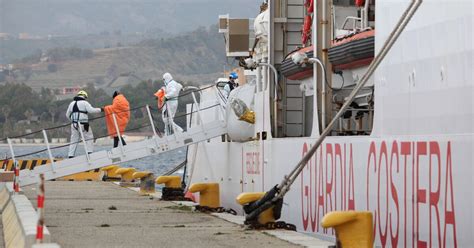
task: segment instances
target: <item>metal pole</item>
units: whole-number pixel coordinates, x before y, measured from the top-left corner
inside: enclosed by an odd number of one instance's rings
[[[327,52],[325,52],[327,47],[327,42],[326,44],[327,38],[327,27],[328,23],[327,16],[327,9],[326,11],[327,4],[327,0],[323,0],[321,6],[322,4],[321,13],[321,23],[320,21],[321,29],[321,54],[323,58],[323,59],[327,64]],[[321,120],[322,125],[322,129],[324,130],[326,126],[326,120],[327,116],[326,106],[327,96],[326,81],[325,77],[324,77],[326,73],[325,69],[322,65],[321,67],[322,79],[322,107],[321,111],[322,121]],[[317,57],[317,53],[316,55],[313,57]],[[369,0],[365,1],[368,2]]]
[[[193,91],[191,94],[193,98],[193,100],[196,105],[198,117],[198,122],[201,124],[203,124],[202,119],[201,112],[198,102],[197,104],[197,100]]]
[[[84,148],[86,155],[87,160],[90,165],[90,162],[89,151],[88,151],[86,142],[82,128],[82,124],[80,123],[78,123],[78,127],[81,137],[84,147]]]
[[[149,106],[150,105],[146,105],[146,108],[149,119],[151,126],[154,136],[157,136],[156,129],[155,131],[155,126],[153,120]]]
[[[203,120],[201,114],[201,110],[194,93],[193,91],[191,94],[193,98],[194,103],[196,104],[198,119],[198,126],[200,122],[200,124],[202,125],[200,125],[204,133],[207,133],[205,129],[204,130]]]
[[[147,113],[151,124],[151,128],[152,128],[154,134],[153,139],[157,150],[158,148],[159,150],[158,140],[157,142],[157,137],[159,137],[156,132],[155,126],[154,124],[153,117],[152,117],[149,105],[146,105]]]
[[[261,92],[262,90],[262,74],[261,76],[262,72],[261,67],[257,67],[256,70],[257,75],[256,78],[256,82],[257,92]]]
[[[45,186],[44,188],[45,181],[44,174],[40,174],[40,180],[38,184],[37,208],[38,214],[37,230],[36,237],[36,243],[38,244],[43,243],[44,231],[44,212],[45,190]]]
[[[277,117],[278,111],[278,105],[277,103],[278,97],[277,93],[279,84],[278,81],[278,74],[276,68],[271,64],[263,62],[261,62],[257,65],[260,65],[265,66],[271,68],[274,74],[274,79],[275,83],[274,88],[275,88],[274,92],[274,96],[275,100],[274,101],[274,129],[275,127],[274,133],[274,137],[278,137],[278,121]]]
[[[290,189],[290,187],[304,168],[306,164],[311,158],[329,133],[336,122],[353,101],[356,95],[372,75],[378,66],[396,41],[422,2],[422,0],[413,0],[407,9],[402,15],[394,29],[385,42],[379,53],[372,62],[364,75],[349,96],[347,100],[323,132],[320,137],[291,172],[288,176],[285,176],[281,183],[278,185],[279,191],[278,195],[274,198],[281,199]]]
[[[49,141],[47,135],[46,130],[42,129],[44,130],[42,130],[44,138],[48,153],[51,163],[51,167],[54,174],[55,172],[55,167],[54,156],[53,158],[52,153],[50,148]]]
[[[18,163],[15,157],[13,146],[11,141],[8,137],[7,140],[10,149],[10,153],[13,161],[14,171],[14,179],[13,186],[15,194],[17,194],[19,191],[19,168]]]
[[[217,102],[220,106],[218,107],[219,115],[224,121],[225,117],[225,110],[226,102],[224,102],[224,100],[220,98],[219,94],[219,90],[216,86],[216,92],[215,90],[216,96],[217,100],[218,98]]]
[[[312,129],[311,131],[312,135],[315,134],[319,135],[320,129],[319,125],[318,110],[318,106],[319,106],[318,102],[319,98],[318,91],[318,75],[317,66],[314,64],[312,65],[313,69],[313,112]],[[318,46],[319,40],[318,42],[317,36],[319,29],[317,23],[318,19],[319,11],[317,7],[318,5],[316,0],[313,5],[312,33],[312,40],[311,40],[313,48],[313,57],[316,57],[318,53]]]
[[[264,67],[262,67],[262,91],[265,91],[267,88],[268,84],[267,80],[268,82],[268,68]],[[263,58],[261,63],[266,63],[266,59],[264,58]]]
[[[16,161],[14,151],[11,140],[10,138],[7,138],[7,142],[9,146],[11,157],[13,161]]]
[[[365,29],[368,28],[369,24],[368,16],[369,8],[369,2],[371,1],[365,1],[364,9],[363,10],[362,21],[362,25],[361,29]]]
[[[125,156],[124,147],[123,149],[122,139],[118,126],[116,118],[115,113],[112,113],[112,117],[114,122],[114,124],[116,131],[117,136],[119,140],[119,144],[121,151],[122,155]]]

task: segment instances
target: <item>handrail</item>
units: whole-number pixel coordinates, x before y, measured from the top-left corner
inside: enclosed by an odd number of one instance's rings
[[[46,152],[51,161],[54,161],[54,157],[51,150],[53,150],[70,146],[72,144],[84,143],[84,147],[86,152],[86,156],[89,163],[90,163],[89,151],[87,149],[86,142],[97,139],[108,137],[108,134],[88,139],[85,138],[81,125],[79,124],[80,140],[76,142],[68,142],[67,144],[51,147],[48,138],[46,131],[67,127],[71,125],[71,123],[66,123],[57,126],[45,128],[26,134],[13,137],[14,138],[19,138],[34,135],[39,133],[43,133],[43,138],[46,148],[31,152],[15,156],[13,144],[11,138],[8,137],[0,141],[6,140],[8,142],[10,150],[10,157],[7,156],[3,161],[12,159],[14,161],[19,158],[41,153]],[[128,110],[101,115],[101,116],[88,119],[90,123],[96,120],[104,118],[108,116],[112,116],[116,133],[116,134],[120,136],[120,132],[118,127],[117,120],[115,115],[120,113],[132,111],[145,108],[147,112],[149,124],[140,125],[136,128],[128,129],[125,131],[133,131],[152,126],[154,136],[158,135],[157,130],[161,136],[161,131],[156,129],[153,116],[150,110],[158,110],[159,116],[163,114],[159,111],[163,108],[153,108],[147,105],[143,106],[139,106]],[[197,100],[193,93],[198,92],[202,95],[202,91],[216,86],[211,84],[210,86],[199,88],[192,86],[188,86],[187,89],[193,89],[193,90],[177,97],[177,98],[192,94],[194,103],[197,104]],[[196,111],[180,115],[176,115],[175,118],[178,118],[196,113],[200,114],[201,111],[215,107],[221,106],[219,103],[205,108],[200,108]],[[123,145],[120,137],[119,143],[123,156],[124,154]]]
[[[353,20],[354,21],[352,30],[355,30],[356,28],[356,23],[357,21],[362,22],[362,19],[358,17],[351,16],[347,16],[345,19],[345,20],[341,26],[342,31],[343,30],[348,30],[344,28],[349,20]],[[361,23],[361,27],[362,29],[362,25]]]

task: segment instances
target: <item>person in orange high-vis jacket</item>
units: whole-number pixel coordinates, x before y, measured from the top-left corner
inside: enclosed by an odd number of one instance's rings
[[[106,115],[106,124],[109,136],[114,137],[114,148],[118,146],[120,140],[124,146],[126,143],[123,137],[119,137],[117,133],[112,114],[115,114],[115,116],[120,135],[123,135],[130,118],[130,110],[129,103],[125,96],[117,91],[115,91],[113,95],[113,100],[112,105],[105,106],[104,111]]]

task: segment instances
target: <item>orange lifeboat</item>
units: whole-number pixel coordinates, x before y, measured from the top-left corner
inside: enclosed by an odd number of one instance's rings
[[[329,59],[333,66],[334,70],[342,70],[356,68],[370,64],[374,57],[374,49],[375,41],[374,37],[375,31],[373,30],[368,30],[345,36],[334,40],[331,47],[329,50],[328,55]]]

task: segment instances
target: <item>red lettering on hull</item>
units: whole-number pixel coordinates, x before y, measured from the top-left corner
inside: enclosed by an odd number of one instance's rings
[[[355,198],[365,197],[366,210],[373,212],[373,221],[374,241],[376,245],[396,247],[432,247],[436,246],[449,247],[457,247],[455,204],[455,200],[453,184],[451,142],[441,143],[437,141],[384,141],[378,142],[372,141],[369,146],[367,156],[360,156],[360,152],[354,153],[352,144],[327,143],[322,146],[308,163],[301,176],[301,197],[303,229],[307,231],[327,233],[327,230],[320,230],[320,221],[326,212],[337,210],[350,210],[363,209],[363,206],[356,206]],[[361,183],[364,179],[355,177],[354,171],[362,171],[356,174],[366,176],[365,193]],[[309,149],[309,145],[303,144],[303,156]],[[356,181],[359,182],[356,195]],[[361,159],[367,159],[365,163],[361,163]],[[354,165],[361,166],[354,169]]]
[[[301,174],[301,203],[302,209],[301,213],[304,230],[315,232],[320,232],[320,223],[321,219],[327,212],[337,210],[355,210],[355,187],[352,148],[351,144],[347,150],[345,143],[343,151],[341,144],[326,144],[325,148],[326,152],[323,154],[322,148],[318,150],[310,161],[306,165]],[[310,147],[306,143],[303,146],[302,157],[306,154]],[[321,230],[324,234],[328,230]],[[345,166],[347,162],[350,166]]]

